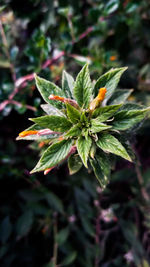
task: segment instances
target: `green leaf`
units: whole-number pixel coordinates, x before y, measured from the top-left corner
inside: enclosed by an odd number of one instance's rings
[[[0,13],[5,9],[6,5],[4,5],[0,7]]]
[[[26,136],[24,137],[19,136],[15,139],[18,140],[35,140],[39,141],[53,139],[59,136],[61,134],[51,134],[41,135],[35,134],[33,135]],[[33,124],[33,125],[24,130],[25,131],[36,130],[40,130],[43,128],[37,124]]]
[[[69,104],[66,104],[67,111],[67,115],[71,122],[76,123],[80,120],[80,114],[79,110],[76,109],[76,108]]]
[[[123,73],[127,68],[128,67],[123,67],[125,68],[116,68],[112,69],[103,75],[97,80],[94,88],[95,90],[96,95],[97,95],[99,88],[104,87],[106,87],[107,91],[106,95],[105,100],[108,100],[112,95],[120,80],[120,78]]]
[[[109,104],[112,105],[124,103],[131,94],[133,91],[133,89],[127,90],[128,89],[124,89],[120,90],[122,89],[117,89],[112,96],[109,101]]]
[[[88,108],[90,102],[92,97],[92,94],[93,90],[91,81],[88,68],[88,65],[86,64],[79,73],[76,79],[73,94],[74,92],[74,97],[79,105],[81,107],[86,108],[84,109]]]
[[[73,252],[69,252],[69,255],[62,261],[60,265],[63,266],[67,266],[73,263],[76,258],[77,254],[75,251]]]
[[[60,107],[62,107],[62,103],[61,103],[57,101],[51,100],[47,97],[49,97],[51,93],[52,94],[60,96],[64,97],[62,96],[64,96],[64,92],[57,86],[53,83],[42,78],[41,78],[35,74],[35,77],[36,85],[41,95],[45,101],[46,102],[49,104],[50,104],[59,108]]]
[[[52,115],[52,116],[47,115],[45,116],[29,119],[32,121],[44,128],[48,128],[52,130],[52,131],[61,132],[65,132],[70,129],[72,125],[70,121],[69,121],[64,117],[56,116]]]
[[[89,219],[88,214],[84,214],[84,216],[81,216],[81,220],[83,227],[84,230],[89,236],[94,237],[95,236],[95,232],[93,224],[90,220],[90,217]]]
[[[42,103],[41,108],[49,115],[64,116],[65,118],[65,114],[55,107],[50,104],[43,104]]]
[[[106,130],[112,127],[113,126],[110,126],[100,122],[99,117],[95,119],[91,119],[91,126],[90,131],[94,133],[98,133],[98,132]]]
[[[109,160],[108,155],[107,155],[101,151],[101,152],[99,151],[96,156],[97,160],[99,163],[104,174],[105,181],[109,179],[110,177],[111,168],[110,167],[111,165]]]
[[[112,105],[110,106],[100,107],[98,108],[93,111],[92,116],[94,118],[98,117],[100,122],[104,122],[105,121],[114,115],[117,111],[122,105],[120,104],[116,105]]]
[[[112,0],[108,1],[104,9],[104,14],[107,16],[114,12],[118,9],[119,5],[119,1],[117,0]]]
[[[7,216],[1,221],[0,228],[0,240],[2,243],[2,244],[6,243],[12,232],[12,224],[11,224],[9,216]]]
[[[140,122],[144,119],[147,114],[147,113],[150,109],[148,107],[147,109],[137,110],[129,110],[131,111],[123,110],[118,112],[114,117],[114,121],[112,123],[113,129],[120,130],[126,130],[132,127],[136,124]]]
[[[33,213],[31,211],[27,211],[22,215],[20,216],[17,222],[16,227],[17,236],[22,237],[26,235],[27,235],[27,234],[31,228],[33,223]]]
[[[81,129],[80,129],[78,124],[77,124],[71,128],[70,129],[65,135],[65,137],[79,137],[79,136],[81,133]]]
[[[10,68],[11,67],[11,63],[5,59],[1,59],[0,62],[0,67],[3,68]]]
[[[47,201],[50,206],[51,207],[55,210],[54,211],[60,212],[62,215],[64,212],[64,210],[62,202],[58,197],[59,196],[57,196],[53,193],[51,192],[47,192],[49,193],[45,194],[45,197]]]
[[[127,136],[123,135],[120,135],[118,134],[117,138],[125,148],[127,152],[134,163],[136,157],[134,152],[129,141],[128,142]]]
[[[37,135],[32,135],[28,136],[22,137],[19,136],[15,139],[17,140],[33,140],[37,139]],[[40,125],[34,124],[32,125],[23,131],[37,130],[41,130],[43,128],[39,126]]]
[[[25,140],[36,141],[34,140],[40,141],[44,141],[53,139],[57,138],[60,134],[51,134],[41,135],[41,136],[37,134],[33,134],[35,135],[31,135],[23,137],[17,137],[16,140]]]
[[[88,119],[85,113],[87,112],[83,111],[82,111],[80,119],[81,123],[85,123],[86,125],[88,123]]]
[[[81,168],[83,164],[82,163],[81,159],[78,154],[74,154],[70,156],[68,160],[68,162],[69,174],[72,175],[79,171]]]
[[[89,137],[89,129],[87,128],[83,128],[82,131],[82,136],[84,136],[87,141]]]
[[[125,111],[134,110],[140,110],[146,108],[145,106],[137,104],[138,103],[135,103],[131,102],[133,103],[128,102],[126,103],[125,104],[121,106],[120,110],[127,110]]]
[[[117,155],[123,157],[121,158],[125,158],[127,160],[132,161],[126,150],[118,140],[118,139],[111,135],[107,133],[103,133],[99,136],[99,140],[97,142],[97,146],[101,148],[104,152],[109,152]]]
[[[105,174],[106,171],[104,166],[108,166],[107,165],[106,161],[104,164],[103,161],[102,162],[101,158],[98,158],[97,155],[94,159],[90,159],[90,162],[93,169],[95,175],[99,182],[101,187],[104,189],[108,183],[109,179],[108,180],[109,176]],[[110,165],[109,163],[108,170],[110,170]],[[103,170],[104,168],[104,172]],[[104,159],[105,161],[105,158]]]
[[[92,143],[92,141],[90,137],[89,136],[86,140],[83,136],[80,136],[77,141],[77,148],[80,158],[81,156],[82,161],[86,168],[88,168],[87,163],[88,157]]]
[[[66,157],[70,151],[72,144],[72,140],[62,140],[62,141],[52,144],[43,154],[41,158],[35,167],[31,172],[32,173],[42,171],[48,168],[50,168],[56,165],[66,158]]]
[[[56,242],[57,242],[59,246],[63,245],[66,241],[69,235],[69,228],[67,227],[63,229],[57,233],[56,238]]]
[[[62,88],[65,93],[66,97],[71,98],[72,98],[73,91],[74,81],[73,77],[71,75],[65,71],[63,71],[62,80]]]

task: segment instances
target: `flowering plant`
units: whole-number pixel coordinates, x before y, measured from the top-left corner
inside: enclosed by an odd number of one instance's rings
[[[125,90],[116,89],[121,76],[127,68],[118,68],[112,69],[103,75],[94,83],[91,82],[88,66],[86,63],[79,73],[75,81],[71,75],[64,70],[62,80],[62,89],[51,82],[39,77],[35,75],[36,84],[40,93],[47,104],[41,105],[42,109],[46,112],[47,115],[40,117],[29,119],[35,123],[24,131],[20,133],[18,139],[45,141],[48,146],[41,158],[31,173],[42,171],[46,174],[53,168],[67,159],[70,174],[77,172],[83,165],[87,168],[92,168],[103,189],[108,184],[111,168],[110,160],[112,153],[129,161],[134,161],[134,156],[130,147],[128,139],[126,137],[126,133],[130,131],[136,125],[144,119],[149,109],[137,104],[125,102],[133,90]]]

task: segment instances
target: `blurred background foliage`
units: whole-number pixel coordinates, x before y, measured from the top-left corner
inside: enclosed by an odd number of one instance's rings
[[[128,70],[123,76],[119,85],[122,88],[135,89],[128,100],[150,106],[150,3],[146,0],[28,0],[24,1],[14,0],[0,0],[0,119],[1,123],[0,154],[0,202],[1,206],[0,219],[0,267],[13,267],[54,267],[58,266],[85,267],[120,267],[125,266],[146,267],[150,266],[150,148],[149,143],[150,120],[145,121],[137,135],[133,134],[131,141],[139,160],[137,167],[119,158],[113,168],[111,182],[107,188],[102,192],[93,174],[82,169],[77,175],[69,176],[66,164],[54,170],[45,177],[42,173],[30,176],[29,172],[36,163],[38,151],[43,148],[43,143],[35,144],[31,143],[27,146],[24,142],[16,142],[15,139],[19,132],[30,125],[26,118],[43,114],[40,105],[43,101],[35,87],[33,76],[34,72],[60,85],[62,70],[65,69],[74,76],[85,62],[89,62],[92,78],[96,79],[104,72],[112,67],[129,66]]]

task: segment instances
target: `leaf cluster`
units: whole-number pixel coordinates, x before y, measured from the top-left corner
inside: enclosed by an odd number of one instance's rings
[[[73,77],[65,71],[63,72],[62,89],[51,82],[37,76],[35,78],[37,87],[40,93],[47,104],[41,106],[47,115],[31,119],[35,124],[30,127],[35,130],[37,126],[41,129],[48,129],[53,131],[51,136],[46,134],[42,136],[43,140],[49,141],[49,146],[44,152],[41,158],[31,173],[42,171],[52,168],[63,162],[64,160],[68,159],[68,166],[71,174],[77,172],[83,165],[87,168],[92,168],[96,176],[100,183],[101,187],[105,187],[109,180],[111,168],[111,164],[109,160],[112,153],[129,161],[134,161],[133,153],[131,153],[129,143],[126,137],[126,133],[130,131],[144,119],[149,109],[144,107],[124,104],[129,95],[131,94],[132,90],[115,90],[118,84],[121,76],[127,68],[117,68],[113,69],[102,75],[93,86],[90,76],[87,63],[81,70],[74,81]],[[96,95],[101,92],[101,88],[106,88],[107,91],[104,99],[91,109],[93,101],[98,101]],[[39,140],[37,134],[31,135],[31,139]],[[20,137],[17,139],[26,139],[26,137]],[[28,139],[30,139],[29,133]]]

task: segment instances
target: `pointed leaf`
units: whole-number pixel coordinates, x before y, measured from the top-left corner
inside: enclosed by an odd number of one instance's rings
[[[79,171],[81,168],[83,164],[82,163],[81,159],[78,154],[74,154],[70,156],[68,162],[69,174],[72,175]]]
[[[48,115],[52,115],[63,116],[65,117],[65,114],[55,107],[50,104],[42,104],[41,107]]]
[[[50,192],[43,194],[45,195],[45,199],[46,199],[49,205],[53,210],[61,213],[62,214],[64,213],[64,209],[63,204],[60,198],[53,193],[49,191]]]
[[[89,139],[86,139],[82,136],[80,136],[77,141],[77,148],[79,155],[81,158],[83,162],[83,163],[87,169],[87,162],[90,150],[92,143],[92,141],[90,137],[87,138]]]
[[[128,67],[123,67],[125,68],[118,68],[112,69],[100,77],[97,81],[94,88],[95,90],[96,95],[97,95],[99,88],[104,87],[106,87],[107,91],[105,99],[108,100],[112,95],[118,84],[120,80],[120,78],[123,73],[127,68]]]
[[[41,135],[36,134],[28,135],[23,137],[19,136],[15,139],[18,140],[33,140],[42,141],[56,138],[57,137],[61,134],[57,133],[59,134],[55,133],[53,134],[52,132],[51,134],[47,134]],[[42,127],[37,124],[33,124],[33,125],[24,130],[25,131],[40,130],[42,130]]]
[[[49,134],[41,135],[35,134],[33,135],[29,135],[24,137],[20,137],[20,136],[15,139],[18,140],[25,140],[36,141],[34,140],[39,141],[44,141],[48,140],[46,141],[51,140],[56,138],[61,135],[59,134]]]
[[[84,136],[87,141],[89,137],[89,129],[85,128],[83,128],[82,131],[82,136]]]
[[[101,107],[98,108],[93,111],[92,116],[94,118],[98,117],[100,122],[104,122],[105,121],[114,115],[117,111],[122,105],[120,104],[118,105],[113,105],[109,106]]]
[[[60,246],[64,244],[68,238],[69,234],[69,228],[67,227],[63,229],[57,233],[56,237],[56,241],[58,244]]]
[[[122,89],[117,89],[112,96],[109,101],[109,105],[112,105],[124,103],[131,94],[133,91],[133,89],[127,90],[128,89],[124,89],[120,90]]]
[[[72,98],[73,91],[74,81],[73,77],[71,75],[65,71],[63,71],[62,80],[62,88],[65,93],[66,97],[68,98]]]
[[[90,162],[93,169],[95,175],[99,182],[101,187],[104,189],[108,183],[109,180],[107,179],[110,178],[106,175],[105,174],[102,169],[101,162],[102,164],[101,160],[98,159],[98,157],[93,158],[95,159],[90,159]]]
[[[76,108],[69,104],[66,104],[67,111],[67,115],[71,122],[76,123],[80,120],[80,114],[79,110],[76,109]]]
[[[47,115],[45,116],[29,119],[35,122],[37,124],[44,128],[48,128],[52,130],[53,131],[60,132],[64,132],[70,129],[72,125],[70,121],[69,121],[64,117],[56,116],[52,115],[52,116]]]
[[[90,131],[94,133],[98,133],[98,132],[106,130],[112,127],[113,126],[107,125],[105,124],[100,122],[99,117],[95,119],[91,119],[91,126]]]
[[[16,228],[17,236],[22,237],[27,235],[27,234],[30,230],[32,226],[33,222],[33,213],[29,210],[30,211],[26,211],[23,215],[21,215],[17,221]]]
[[[78,124],[74,125],[76,126],[71,127],[69,131],[65,134],[65,137],[79,137],[79,136],[81,133],[81,129],[80,129]]]
[[[108,180],[110,177],[111,168],[110,167],[111,165],[109,160],[108,155],[107,155],[102,151],[98,151],[97,155],[96,157],[98,161],[100,164],[100,165],[105,177],[105,180]]]
[[[50,104],[59,108],[62,107],[62,103],[59,103],[61,102],[51,100],[48,98],[50,95],[51,94],[62,96],[64,96],[64,94],[62,90],[57,86],[53,83],[42,78],[36,75],[35,76],[36,85],[41,95],[45,101],[46,102],[49,104]]]
[[[126,150],[118,140],[118,139],[111,135],[107,133],[103,133],[99,136],[99,140],[97,142],[97,146],[101,148],[104,152],[109,152],[115,154],[124,158],[127,160],[132,161]]]
[[[50,168],[56,165],[66,158],[71,148],[72,144],[72,140],[63,140],[59,142],[51,145],[43,154],[41,158],[35,167],[31,172],[32,173],[45,170],[45,169]]]
[[[72,253],[71,251],[68,255],[68,257],[67,255],[63,261],[62,261],[60,265],[63,267],[67,266],[73,263],[77,256],[77,254],[74,250]]]
[[[2,221],[1,219],[0,230],[0,240],[2,244],[5,244],[9,238],[12,232],[12,227],[13,229],[9,216],[6,216]]]
[[[132,110],[128,111],[124,110],[118,112],[114,117],[114,121],[112,123],[113,129],[120,130],[126,130],[132,127],[136,124],[140,122],[144,119],[147,114],[147,113],[150,109],[148,107],[147,109],[137,110]]]
[[[93,90],[91,81],[88,68],[88,65],[86,64],[79,73],[76,79],[74,89],[74,96],[76,100],[80,107],[87,108],[91,100],[92,96],[92,94]]]
[[[123,105],[122,106],[120,109],[120,111],[123,110],[129,111],[130,110],[140,110],[146,108],[145,106],[141,105],[140,105],[136,103],[130,102],[132,103],[128,102]]]
[[[31,135],[23,137],[19,136],[15,139],[17,140],[33,140],[37,139],[37,135]],[[24,130],[25,131],[36,130],[40,130],[43,128],[37,124],[33,124],[33,125]]]

